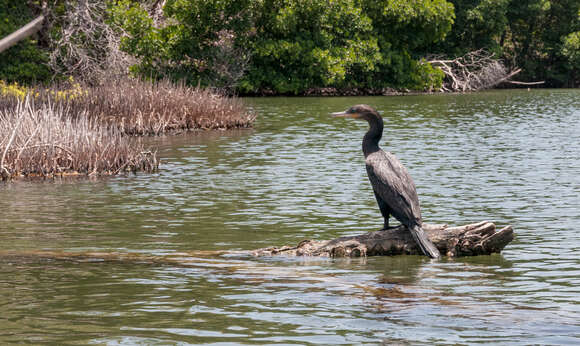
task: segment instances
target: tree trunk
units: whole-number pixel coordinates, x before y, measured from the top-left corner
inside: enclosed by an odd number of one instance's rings
[[[286,246],[279,248],[274,247],[259,249],[252,252],[256,256],[286,255],[293,256],[319,256],[342,257],[389,256],[406,254],[413,255],[420,255],[421,251],[416,244],[407,228],[401,225],[390,229],[370,232],[356,236],[348,236],[326,241],[303,240],[295,247]],[[494,223],[484,221],[477,223],[454,227],[449,227],[445,225],[432,225],[424,224],[423,228],[431,240],[442,254],[451,257],[463,256],[486,255],[493,253],[498,253],[515,237],[512,227],[508,226],[496,232],[496,227]]]
[[[42,26],[44,20],[44,16],[41,15],[26,25],[11,34],[0,40],[0,53],[14,45],[20,41],[34,34],[39,31]]]

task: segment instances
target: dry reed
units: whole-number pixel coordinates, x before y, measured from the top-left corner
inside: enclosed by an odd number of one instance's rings
[[[113,80],[98,86],[83,85],[72,80],[47,88],[39,87],[31,88],[29,92],[33,93],[37,104],[51,104],[69,109],[68,115],[74,118],[83,113],[90,119],[129,135],[155,135],[192,130],[246,128],[251,127],[255,119],[255,115],[247,111],[243,103],[239,98],[227,96],[210,90],[190,87],[165,81],[153,82],[127,78]],[[14,106],[22,96],[18,94],[0,93],[0,109]]]
[[[71,80],[67,84],[46,89],[38,87],[29,90],[25,100],[20,94],[0,93],[0,181],[19,176],[92,175],[107,175],[130,171],[156,171],[158,163],[154,153],[145,151],[137,141],[125,135],[158,135],[166,133],[200,129],[222,129],[251,127],[256,116],[247,112],[240,99],[201,89],[178,85],[165,81],[154,83],[138,80],[121,79],[98,86],[82,85]]]
[[[76,113],[73,117],[70,109],[61,104],[44,103],[37,107],[28,95],[24,100],[20,99],[10,104],[3,102],[0,108],[0,180],[5,180],[20,176],[29,176],[52,177],[60,175],[112,175],[129,171],[156,171],[158,164],[155,153],[145,151],[141,145],[117,130],[104,128],[98,121],[88,118],[86,112]]]
[[[105,123],[109,127],[115,128],[126,134],[133,135],[157,135],[165,133],[202,129],[220,129],[243,128],[251,127],[256,117],[248,112],[239,98],[229,97],[207,90],[178,85],[165,81],[151,83],[146,81],[122,79],[99,86],[87,87],[87,92],[81,97],[74,98],[68,101],[72,113],[78,114],[84,112],[92,119],[97,119]]]

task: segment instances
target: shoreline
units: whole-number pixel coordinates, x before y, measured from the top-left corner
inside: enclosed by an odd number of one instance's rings
[[[366,96],[407,96],[430,95],[440,95],[469,94],[481,92],[503,90],[525,90],[530,91],[536,89],[580,89],[580,88],[563,88],[531,87],[499,87],[474,91],[446,91],[442,90],[430,91],[418,91],[406,89],[384,88],[375,89],[369,88],[347,88],[343,89],[330,87],[328,88],[312,88],[302,93],[297,94],[289,93],[278,93],[271,90],[263,90],[252,93],[247,93],[235,94],[239,97],[343,97]]]

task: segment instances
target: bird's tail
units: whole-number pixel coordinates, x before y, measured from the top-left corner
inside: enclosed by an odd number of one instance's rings
[[[409,228],[414,239],[417,244],[420,248],[423,253],[424,254],[432,258],[440,258],[441,256],[439,251],[433,243],[429,239],[423,229],[419,225],[415,225]]]

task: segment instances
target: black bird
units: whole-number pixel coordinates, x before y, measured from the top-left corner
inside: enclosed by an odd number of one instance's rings
[[[366,168],[379,208],[384,219],[384,229],[388,228],[390,214],[393,216],[409,229],[414,239],[424,254],[432,258],[439,258],[440,254],[438,250],[423,231],[420,207],[415,185],[407,170],[397,158],[391,152],[386,152],[379,148],[379,144],[383,131],[383,120],[376,110],[367,105],[356,105],[343,112],[331,113],[335,117],[345,117],[366,120],[369,124],[370,128],[363,138],[362,148],[365,158]]]

